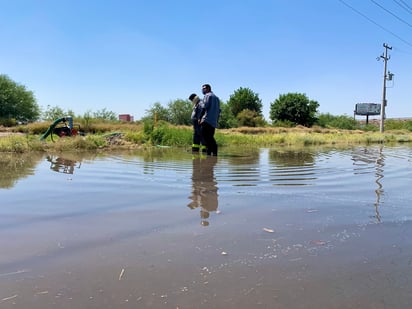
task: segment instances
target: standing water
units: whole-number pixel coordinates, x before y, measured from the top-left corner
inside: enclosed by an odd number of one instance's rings
[[[411,288],[412,268],[412,213],[410,191],[412,180],[412,146],[357,146],[343,149],[300,148],[246,149],[236,152],[222,150],[221,157],[207,157],[173,149],[160,149],[152,151],[101,155],[14,155],[2,154],[0,161],[0,308],[313,308],[408,308],[412,300]]]

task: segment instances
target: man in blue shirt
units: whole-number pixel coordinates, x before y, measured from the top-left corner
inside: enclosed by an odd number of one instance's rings
[[[202,127],[202,135],[205,141],[208,155],[217,156],[218,151],[218,147],[216,141],[214,137],[215,131],[218,125],[218,122],[221,110],[220,109],[220,101],[218,97],[211,91],[211,86],[208,84],[204,84],[202,87],[202,92],[204,96],[203,100],[204,114],[202,117],[200,122]]]

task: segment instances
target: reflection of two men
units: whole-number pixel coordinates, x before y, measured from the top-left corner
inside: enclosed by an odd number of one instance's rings
[[[194,157],[192,162],[193,166],[192,175],[192,193],[190,197],[191,201],[187,206],[192,209],[199,208],[200,210],[201,224],[204,226],[209,226],[209,221],[208,220],[210,213],[216,211],[218,207],[217,183],[214,177],[214,168],[218,158],[211,156],[205,157],[199,156]]]

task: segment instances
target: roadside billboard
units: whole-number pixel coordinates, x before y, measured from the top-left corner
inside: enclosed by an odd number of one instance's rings
[[[381,104],[373,103],[357,103],[355,106],[355,114],[358,115],[363,115],[367,116],[372,115],[380,115],[381,111]]]

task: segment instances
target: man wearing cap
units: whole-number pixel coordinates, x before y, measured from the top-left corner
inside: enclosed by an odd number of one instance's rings
[[[198,152],[201,148],[202,152],[206,152],[206,145],[204,139],[201,134],[201,126],[200,122],[204,112],[203,104],[199,97],[194,93],[193,93],[189,96],[189,100],[193,103],[193,108],[191,116],[193,127],[192,153],[193,152]]]
[[[203,101],[204,113],[202,117],[200,122],[202,126],[202,135],[206,143],[207,150],[207,154],[210,155],[217,156],[218,151],[218,147],[216,141],[214,137],[215,131],[218,125],[218,122],[221,110],[220,109],[220,101],[218,97],[211,91],[211,86],[208,84],[204,84],[202,87],[202,92],[204,95]]]

